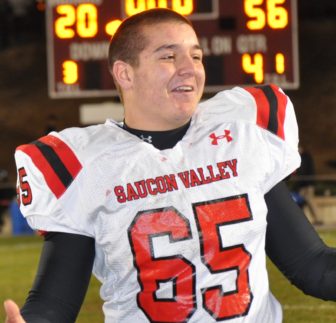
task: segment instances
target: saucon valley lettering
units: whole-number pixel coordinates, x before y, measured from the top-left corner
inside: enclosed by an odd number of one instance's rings
[[[114,192],[118,202],[121,203],[145,198],[149,195],[163,194],[169,192],[179,189],[180,185],[188,189],[197,186],[204,185],[238,176],[237,169],[237,159],[233,159],[231,160],[219,162],[214,165],[208,165],[204,167],[200,167],[183,171],[176,174],[168,174],[151,178],[143,179],[132,183],[128,183],[124,185],[119,185],[114,187]]]

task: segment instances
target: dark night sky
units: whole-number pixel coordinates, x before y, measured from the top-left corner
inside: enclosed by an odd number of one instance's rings
[[[12,16],[9,20],[8,9],[4,8],[5,0],[0,0],[0,121],[2,129],[0,133],[0,138],[3,144],[0,156],[0,168],[13,169],[12,155],[14,147],[23,142],[28,142],[38,137],[43,129],[47,115],[51,112],[60,115],[61,127],[67,127],[77,122],[79,100],[50,100],[45,89],[46,77],[45,51],[45,34],[44,11],[37,11],[37,4],[42,8],[43,1],[25,0],[6,0],[9,1],[28,3],[25,16]],[[327,160],[331,158],[336,159],[336,154],[332,155],[336,138],[335,80],[336,55],[335,51],[336,19],[336,0],[298,0],[300,75],[300,89],[289,94],[293,101],[297,112],[303,139],[310,144],[312,150],[316,152],[317,161],[322,172],[330,172],[332,169],[324,169]],[[21,46],[30,43],[37,43],[41,49]],[[25,66],[26,70],[20,71],[20,63]],[[13,111],[16,116],[20,114],[21,118],[13,118]],[[42,83],[42,91],[36,91]],[[35,55],[31,59],[28,55]],[[31,70],[27,70],[29,63]],[[9,71],[5,75],[4,70]]]

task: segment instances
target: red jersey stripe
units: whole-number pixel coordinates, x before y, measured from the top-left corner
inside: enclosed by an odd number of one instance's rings
[[[65,192],[66,188],[55,171],[51,166],[42,153],[38,148],[38,147],[33,144],[29,144],[25,145],[21,145],[16,149],[23,152],[29,156],[32,160],[35,166],[40,170],[44,177],[47,184],[56,197],[58,198]]]
[[[43,137],[36,141],[30,144],[18,147],[18,149],[24,152],[31,157],[32,160],[35,165],[42,173],[49,187],[56,197],[59,198],[65,192],[67,188],[78,174],[82,168],[81,164],[74,153],[68,145],[60,139],[51,135]]]
[[[287,102],[287,96],[279,90],[277,86],[272,84],[272,85],[261,86],[252,88],[246,88],[247,91],[252,94],[255,100],[257,108],[257,118],[256,123],[260,126],[271,131],[284,140],[285,136],[284,129],[284,125]]]
[[[267,98],[264,93],[260,88],[252,87],[250,88],[245,88],[254,98],[256,103],[257,109],[257,119],[256,121],[259,126],[265,129],[268,129],[268,125],[270,116],[270,106],[268,101]]]
[[[278,120],[278,133],[277,133],[280,138],[285,139],[284,126],[286,110],[288,99],[286,95],[280,91],[278,87],[274,85],[270,85],[272,88],[277,98],[278,106],[277,118]]]
[[[74,153],[70,148],[68,145],[58,138],[54,136],[50,135],[42,137],[38,140],[51,147],[58,156],[63,163],[66,168],[72,176],[74,178],[76,177],[82,168],[81,164]]]

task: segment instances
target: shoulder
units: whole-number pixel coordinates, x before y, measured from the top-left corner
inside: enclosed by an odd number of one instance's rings
[[[220,92],[213,97],[201,103],[198,110],[203,110],[202,114],[211,115],[218,117],[219,113],[221,116],[220,120],[239,122],[250,122],[260,127],[269,131],[282,139],[285,139],[286,129],[296,127],[296,120],[295,115],[291,101],[281,88],[273,84],[265,85],[253,87],[238,87]]]
[[[22,213],[26,217],[33,228],[46,231],[54,231],[76,233],[92,236],[92,229],[86,212],[82,213],[83,202],[92,198],[93,192],[87,183],[96,178],[91,166],[95,163],[94,159],[98,162],[102,153],[107,149],[109,143],[115,144],[119,140],[117,139],[120,128],[116,126],[98,125],[84,128],[71,128],[58,132],[53,132],[30,143],[17,147],[15,154],[15,161],[18,175],[17,180],[17,186],[18,199]]]
[[[267,85],[255,87],[248,87],[243,89],[250,94],[253,98],[253,106],[255,110],[256,119],[255,120],[258,125],[263,128],[268,130],[283,139],[285,138],[284,127],[287,109],[288,110],[292,109],[292,105],[289,99],[281,89],[275,85],[271,84],[272,85]]]
[[[69,158],[73,158],[75,157],[81,160],[85,159],[89,156],[91,156],[92,150],[101,151],[102,146],[111,139],[115,137],[115,132],[118,131],[118,127],[114,127],[115,129],[110,128],[107,123],[82,128],[78,127],[67,128],[59,132],[52,132],[45,136],[41,137],[30,143],[18,146],[15,153],[22,152],[29,156],[34,160],[38,159],[43,156],[48,159],[49,157],[57,155],[60,159]]]
[[[58,198],[64,193],[86,165],[90,163],[102,150],[102,145],[108,140],[109,132],[103,124],[82,128],[69,128],[59,132],[53,132],[30,143],[22,145],[16,148],[15,154],[15,158],[18,169],[23,168],[33,176],[34,173],[38,178],[42,175],[47,185],[54,195]]]

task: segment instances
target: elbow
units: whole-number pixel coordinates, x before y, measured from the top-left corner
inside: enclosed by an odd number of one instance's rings
[[[319,255],[319,257],[316,257],[308,263],[301,267],[301,270],[297,270],[294,274],[287,276],[291,283],[301,290],[307,295],[321,299],[327,301],[336,301],[336,250],[332,249],[328,249],[328,250]]]

